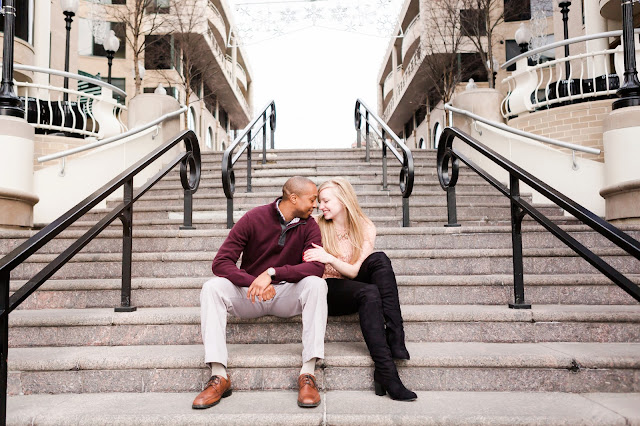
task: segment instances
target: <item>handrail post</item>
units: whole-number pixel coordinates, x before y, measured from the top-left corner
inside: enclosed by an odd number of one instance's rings
[[[365,137],[366,153],[365,160],[368,164],[370,161],[370,141],[369,114],[368,109],[365,114]]]
[[[248,133],[247,148],[247,191],[248,193],[252,192],[251,179],[252,158],[251,137],[251,129]]]
[[[458,227],[462,226],[457,222],[457,207],[455,186],[448,186],[446,190],[447,202],[447,211],[448,223],[443,226],[447,227]]]
[[[234,224],[233,219],[233,198],[227,198],[227,229],[231,229],[232,228]]]
[[[133,210],[133,177],[125,182],[124,187],[124,194],[123,201],[125,208],[120,217],[122,223],[123,229],[122,264],[122,273],[121,302],[121,306],[114,308],[115,312],[131,312],[136,311],[136,307],[131,306],[131,281],[132,259],[132,232]]]
[[[387,147],[385,141],[385,130],[383,129],[381,133],[382,137],[382,157],[383,179],[383,190],[387,190]]]
[[[403,227],[410,227],[409,206],[409,198],[407,197],[403,197],[402,200],[403,223]]]
[[[0,315],[0,354],[1,358],[0,363],[0,398],[3,398],[0,402],[0,424],[6,425],[8,380],[8,367],[7,363],[8,347],[8,331],[9,333],[8,322],[9,296],[10,290],[10,272],[6,271],[0,275],[0,310],[3,312]]]
[[[195,229],[193,226],[193,191],[186,189],[184,191],[184,197],[183,220],[183,224],[179,229]]]
[[[357,148],[361,148],[362,144],[362,131],[360,125],[356,128],[356,146]]]
[[[263,165],[266,164],[266,146],[267,142],[266,137],[266,127],[267,123],[266,118],[266,110],[265,110],[262,115],[263,119],[262,136],[263,139],[262,160],[261,164]]]
[[[512,244],[513,256],[512,255],[513,265],[514,295],[514,303],[510,303],[509,306],[512,309],[530,309],[531,305],[525,303],[523,275],[523,260],[522,237],[522,221],[525,215],[523,210],[516,204],[516,200],[520,198],[519,181],[513,174],[510,174],[510,189]]]

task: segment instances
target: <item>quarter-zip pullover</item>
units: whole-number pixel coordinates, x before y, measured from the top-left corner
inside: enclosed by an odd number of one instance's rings
[[[276,272],[274,281],[297,282],[308,276],[323,276],[324,264],[317,262],[304,262],[302,258],[304,251],[313,248],[312,243],[321,245],[321,235],[319,227],[313,218],[303,219],[285,224],[277,206],[279,198],[272,203],[251,209],[235,224],[213,260],[212,271],[216,276],[227,278],[237,286],[246,287],[250,286],[257,276],[270,267],[274,267]],[[236,265],[241,253],[243,258],[239,269]]]

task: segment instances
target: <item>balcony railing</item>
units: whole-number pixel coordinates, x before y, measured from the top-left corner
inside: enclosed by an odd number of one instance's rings
[[[407,28],[404,32],[404,37],[403,37],[401,53],[403,62],[407,59],[406,57],[410,50],[420,38],[422,31],[423,27],[421,19],[419,13],[411,22]]]
[[[25,119],[37,129],[47,133],[56,132],[62,132],[68,135],[76,135],[82,137],[94,137],[99,139],[121,133],[128,130],[121,119],[121,113],[128,108],[111,97],[112,92],[126,99],[126,93],[120,89],[107,83],[97,79],[67,72],[24,65],[15,64],[13,69],[22,71],[66,77],[70,80],[76,80],[83,90],[67,89],[49,84],[41,84],[19,81],[14,82],[18,95],[23,102],[25,113]]]
[[[212,12],[209,16],[209,20],[220,34],[221,38],[225,40],[227,35],[226,31],[226,27],[223,16],[213,3],[212,1],[208,1],[209,10]]]
[[[425,57],[426,49],[419,43],[416,51],[409,63],[405,68],[404,66],[403,74],[396,88],[396,91],[385,108],[382,117],[385,121],[389,121],[391,114],[394,110],[396,105],[408,83],[412,81],[415,73],[422,63]]]
[[[383,85],[383,95],[384,99],[386,99],[388,94],[392,92],[393,91],[394,79],[394,73],[390,72],[385,79]],[[399,73],[401,79],[403,71],[402,69],[402,65],[398,65],[396,69],[396,73]]]
[[[615,96],[624,77],[623,51],[621,45],[617,48],[592,51],[557,59],[516,70],[513,74],[501,81],[509,86],[508,93],[502,103],[501,110],[503,117],[513,117],[523,113],[565,104],[589,99]],[[574,45],[588,41],[605,39],[608,46],[610,37],[621,37],[621,30],[578,37],[543,46],[520,55],[503,64],[502,69],[521,61],[526,61],[545,51],[567,45]],[[640,34],[640,29],[636,29],[634,34]],[[581,51],[587,50],[581,47]]]

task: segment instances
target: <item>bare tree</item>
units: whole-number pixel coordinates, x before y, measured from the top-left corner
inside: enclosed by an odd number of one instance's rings
[[[168,86],[179,87],[185,94],[185,106],[189,106],[193,93],[197,95],[198,99],[206,101],[215,96],[215,89],[214,78],[218,73],[215,66],[211,65],[211,60],[215,60],[212,56],[212,48],[208,43],[216,43],[209,33],[206,15],[202,11],[202,0],[172,0],[170,4],[171,13],[164,26],[165,31],[165,43],[169,43],[168,38],[172,38],[173,42],[174,58],[168,58],[169,54],[166,49],[153,49],[145,52],[145,61],[149,63],[155,60],[173,62],[173,69],[157,69],[156,71],[166,82]],[[184,115],[185,127],[187,126],[187,115]],[[150,57],[155,54],[158,58]]]
[[[487,79],[490,88],[494,88],[493,74],[498,71],[495,67],[494,55],[495,45],[498,41],[496,35],[496,30],[505,20],[505,13],[513,15],[519,15],[530,7],[528,1],[516,2],[512,1],[507,3],[503,0],[459,0],[460,5],[461,29],[462,34],[472,43],[476,50],[487,74]]]
[[[147,49],[148,45],[147,40],[152,40],[148,36],[155,34],[159,31],[165,20],[165,14],[160,12],[165,12],[159,0],[127,0],[125,5],[115,5],[107,9],[107,15],[111,21],[123,23],[125,25],[126,43],[133,52],[132,60],[133,64],[135,88],[136,94],[141,93],[141,82],[138,64],[141,58],[143,52]]]
[[[425,28],[420,48],[424,52],[420,52],[424,57],[420,78],[424,79],[428,88],[428,95],[432,98],[437,97],[446,104],[452,99],[457,85],[462,81],[463,74],[460,68],[459,54],[463,46],[463,35],[460,30],[461,22],[458,0],[434,0],[426,3],[424,8],[426,13]]]

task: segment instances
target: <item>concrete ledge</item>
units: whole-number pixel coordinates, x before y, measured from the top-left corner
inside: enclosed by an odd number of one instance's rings
[[[33,206],[40,200],[37,196],[20,190],[5,188],[0,188],[0,226],[6,226],[29,227],[33,225]]]
[[[601,189],[600,194],[606,201],[606,219],[614,224],[640,224],[640,180],[634,180],[625,182],[612,186]]]
[[[7,425],[30,424],[46,425],[77,424],[108,425],[113,424],[139,426],[146,425],[175,425],[179,424],[200,425],[216,424],[233,425],[387,425],[391,424],[414,425],[574,425],[623,426],[640,424],[640,394],[632,393],[619,394],[603,393],[580,394],[533,392],[418,392],[418,400],[409,403],[394,401],[386,397],[379,397],[370,391],[332,391],[323,393],[322,405],[313,409],[303,409],[296,406],[296,391],[265,391],[235,392],[216,406],[206,410],[192,410],[191,403],[197,393],[116,393],[14,396],[8,398]]]

